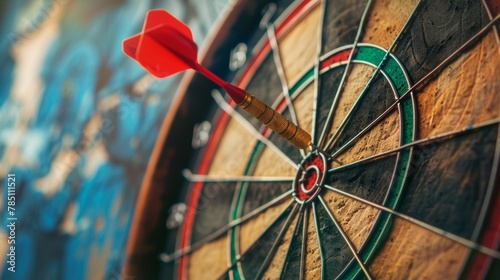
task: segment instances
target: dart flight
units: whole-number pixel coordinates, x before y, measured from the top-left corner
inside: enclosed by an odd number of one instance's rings
[[[135,60],[151,74],[156,77],[163,78],[192,68],[202,74],[225,90],[230,97],[244,110],[261,121],[265,125],[298,148],[305,149],[311,145],[311,135],[303,130],[257,98],[244,90],[225,81],[200,64],[197,58],[198,47],[194,41],[190,28],[165,10],[150,10],[146,17],[142,32],[123,41],[123,50],[125,54]]]

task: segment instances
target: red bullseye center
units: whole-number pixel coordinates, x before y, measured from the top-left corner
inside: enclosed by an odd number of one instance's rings
[[[306,191],[310,191],[312,190],[316,187],[316,183],[318,176],[317,172],[313,169],[308,169],[304,174],[303,172],[302,184],[302,188],[303,186]]]
[[[319,155],[312,154],[301,163],[301,167],[298,171],[295,178],[294,183],[294,194],[296,198],[299,202],[308,202],[317,195],[323,182],[324,174],[326,163],[323,157]]]

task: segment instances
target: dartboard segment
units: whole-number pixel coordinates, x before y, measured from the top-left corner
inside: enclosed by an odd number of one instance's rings
[[[474,240],[472,233],[480,229],[479,216],[487,201],[486,192],[495,185],[490,183],[495,170],[491,170],[495,152],[498,148],[498,138],[497,127],[489,127],[483,130],[464,136],[422,146],[415,151],[416,168],[408,195],[402,202],[402,211],[439,227]],[[487,120],[493,120],[499,117],[499,96],[493,93],[499,90],[498,83],[480,83],[478,79],[491,79],[499,60],[494,34],[490,33],[479,43],[455,62],[443,70],[442,74],[426,86],[417,97],[420,112],[419,127],[420,139]],[[435,269],[424,270],[425,267],[433,267],[434,259],[444,259],[448,265],[446,270],[440,270],[443,277],[456,277],[462,273],[470,249],[446,240],[441,236],[421,230],[415,231],[427,236],[423,242],[430,242],[434,248],[443,248],[442,257],[435,255],[425,257],[424,266],[410,270],[407,263],[401,265],[401,269],[413,275],[419,275],[423,271],[436,274]],[[398,245],[414,240],[415,236],[404,239],[407,222],[394,223],[394,229],[389,238],[396,240],[392,245],[383,247],[379,257],[385,261],[398,261],[393,255],[398,254],[398,250],[418,250],[409,246],[402,246],[397,250]],[[476,159],[471,166],[463,161],[467,158],[471,160]],[[472,70],[469,74],[457,74],[465,69]],[[419,254],[413,254],[411,260],[420,259]],[[425,180],[427,175],[430,181]],[[436,180],[437,173],[440,178]],[[459,211],[454,207],[460,207]],[[444,221],[441,217],[447,217]],[[477,87],[472,85],[482,85]]]
[[[345,0],[341,1],[331,0],[324,0],[324,16],[322,28],[322,43],[321,54],[325,54],[333,50],[346,45],[351,44],[355,41],[357,32],[360,24],[360,20],[366,8],[370,1],[363,0],[349,1]]]
[[[319,41],[318,37],[319,33],[318,28],[321,17],[321,7],[318,4],[301,19],[300,23],[293,27],[289,32],[279,39],[280,52],[283,62],[283,66],[288,84],[289,88],[296,83],[304,74],[304,72],[313,66],[317,58],[317,50]]]
[[[322,264],[322,255],[321,250],[319,246],[319,236],[317,232],[317,226],[312,206],[308,212],[309,215],[307,219],[308,222],[306,232],[307,240],[306,238],[305,251],[306,252],[305,259],[305,271],[304,273],[305,279],[317,279],[321,278]]]

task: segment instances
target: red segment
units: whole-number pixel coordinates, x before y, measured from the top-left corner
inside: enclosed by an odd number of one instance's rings
[[[313,189],[316,183],[318,178],[318,173],[313,170],[312,169],[308,171],[304,174],[303,182],[305,189],[308,190],[308,191]]]
[[[483,234],[480,243],[483,246],[496,249],[498,247],[500,238],[500,190],[497,189],[490,203],[490,207],[489,212],[485,219],[485,225]],[[475,253],[471,259],[470,267],[471,267],[467,274],[465,279],[481,279],[485,277],[484,273],[487,272],[492,260],[492,258],[484,254],[479,253]]]
[[[282,35],[288,31],[288,30],[300,16],[304,15],[308,10],[310,8],[314,7],[314,5],[318,4],[318,1],[308,0],[304,0],[297,7],[283,22],[276,30],[276,35],[278,38]],[[239,83],[239,87],[245,88],[248,84],[251,78],[257,69],[256,65],[260,65],[266,57],[270,51],[270,42],[266,41],[264,45],[254,57],[245,74],[241,79]]]
[[[325,162],[321,156],[313,154],[301,164],[301,168],[297,173],[294,183],[294,192],[297,198],[301,201],[305,202],[315,196],[320,189],[324,175],[325,169]]]
[[[347,61],[351,52],[351,49],[348,49],[337,53],[321,62],[320,67],[320,69],[323,69],[333,64],[339,63],[345,61]]]
[[[181,248],[185,248],[189,246],[191,239],[191,232],[196,214],[197,206],[203,186],[203,183],[193,183],[191,194],[189,198],[188,207],[182,230]],[[202,159],[198,172],[200,174],[206,174],[213,154],[214,154],[226,126],[230,118],[228,114],[223,113],[219,120],[211,138],[205,150],[205,155]],[[188,260],[186,256],[180,258],[178,279],[186,279],[187,277],[186,271]]]
[[[294,21],[301,13],[307,7],[312,4],[316,4],[317,2],[318,1],[308,0],[304,0],[299,5],[283,22],[276,30],[277,34],[277,36],[280,32],[289,27],[289,25],[293,23],[293,19]]]
[[[494,17],[500,13],[500,0],[488,0],[487,3],[491,13],[492,13],[493,17]]]

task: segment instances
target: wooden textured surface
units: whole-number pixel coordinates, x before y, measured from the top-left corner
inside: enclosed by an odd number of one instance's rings
[[[466,257],[467,249],[459,244],[443,237],[431,233],[411,223],[396,218],[393,225],[393,228],[382,249],[374,261],[370,264],[368,268],[372,275],[378,279],[452,279],[456,278],[464,257]]]
[[[243,254],[253,244],[264,231],[271,224],[273,220],[277,218],[282,211],[286,208],[289,203],[291,199],[287,199],[282,203],[269,209],[264,212],[250,221],[243,224],[240,228],[240,243],[239,241],[240,253]]]
[[[313,109],[313,104],[312,100],[314,99],[314,84],[309,84],[311,85],[307,86],[293,102],[294,107],[298,109],[296,110],[297,114],[297,118],[299,126],[310,132],[312,131],[312,123],[313,115],[312,117]]]
[[[228,266],[228,261],[227,257],[228,251],[228,239],[224,236],[205,245],[200,249],[191,254],[189,261],[189,279],[216,279],[226,271]]]
[[[386,49],[389,49],[396,37],[401,31],[410,15],[413,11],[418,1],[414,0],[409,1],[389,0],[379,0],[374,2],[367,20],[367,26],[363,35],[361,42],[374,44],[382,47]]]
[[[308,220],[307,229],[307,234],[305,249],[306,256],[305,257],[305,269],[304,274],[306,279],[321,279],[321,255],[319,247],[317,231],[314,218],[314,214],[312,210],[308,211],[308,215],[307,220]]]
[[[250,133],[235,120],[231,120],[228,125],[226,131],[221,139],[211,165],[210,168],[209,174],[214,175],[226,176],[231,175],[243,175],[246,166],[246,162],[240,159],[245,158],[249,158],[253,150],[256,140]]]
[[[500,82],[498,78],[500,71],[500,50],[493,32],[490,32],[480,43],[450,65],[444,69],[442,73],[417,95],[417,101],[419,105],[419,138],[423,138],[464,127],[468,125],[482,122],[500,117]]]
[[[304,73],[305,70],[313,66],[316,59],[318,39],[318,26],[322,12],[319,5],[303,18],[301,22],[294,27],[285,37],[281,38],[279,42],[280,48],[280,54],[282,58],[288,85],[290,86],[296,83]]]
[[[490,33],[483,41],[462,57],[445,69],[439,76],[417,95],[417,100],[419,105],[419,138],[423,138],[463,127],[469,124],[493,119],[500,117],[500,96],[496,93],[500,92],[500,83],[483,83],[486,80],[495,80],[492,75],[498,74],[498,65],[500,65],[500,58],[494,34]],[[370,270],[380,278],[385,279],[432,278],[436,277],[444,279],[454,278],[458,276],[467,254],[468,249],[454,242],[404,221],[397,219],[394,224],[391,233],[379,254],[370,266]],[[471,188],[475,185],[463,185],[456,188]]]
[[[295,222],[297,220],[297,216],[295,216],[294,221],[285,234],[277,250],[277,251],[272,260],[267,271],[263,274],[263,279],[269,280],[274,279],[278,279],[282,270],[285,258],[289,248],[290,243],[294,228]]]

